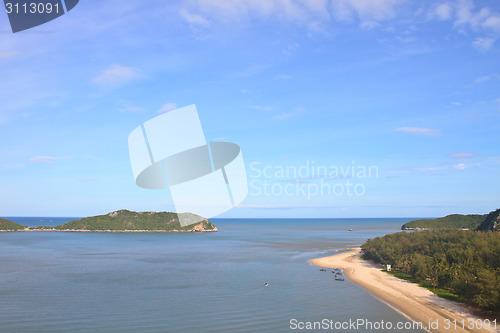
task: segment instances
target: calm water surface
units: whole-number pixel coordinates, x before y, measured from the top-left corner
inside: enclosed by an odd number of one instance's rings
[[[220,231],[216,233],[190,234],[141,233],[87,233],[27,232],[0,233],[0,332],[276,332],[290,332],[290,319],[294,318],[301,321],[319,321],[326,318],[337,321],[362,318],[372,321],[408,321],[405,318],[350,281],[334,281],[331,273],[320,272],[318,268],[309,264],[307,259],[334,254],[336,250],[362,244],[366,239],[397,231],[407,219],[212,219]],[[9,218],[16,222],[31,226],[61,224],[73,218]],[[333,330],[337,332],[355,332],[352,330]],[[420,332],[416,330],[407,330],[403,332]]]

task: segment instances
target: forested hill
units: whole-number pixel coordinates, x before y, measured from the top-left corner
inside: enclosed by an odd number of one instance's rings
[[[0,230],[21,230],[25,228],[26,228],[26,226],[19,224],[3,218],[0,218]]]
[[[408,222],[404,224],[401,228],[402,230],[423,229],[446,228],[456,228],[471,229],[475,230],[483,222],[487,215],[466,215],[454,214],[443,217],[434,219],[421,219]]]
[[[439,295],[445,295],[482,309],[500,311],[500,233],[496,232],[467,231],[456,229],[435,229],[416,232],[401,232],[387,235],[368,240],[362,247],[365,259],[369,259],[382,264],[391,264],[398,274],[431,289]]]
[[[190,213],[181,213],[183,219],[194,222],[192,224],[182,227],[179,221],[178,214],[171,212],[137,212],[126,210],[121,210],[104,215],[94,216],[71,221],[57,226],[51,226],[27,227],[5,219],[0,218],[0,231],[79,231],[83,232],[88,231],[99,231],[103,232],[110,231],[137,232],[141,231],[148,232],[196,232],[217,231],[217,229],[213,224],[203,217]]]
[[[498,210],[493,211],[488,214],[480,225],[477,229],[477,230],[484,231],[499,231],[500,229],[500,225],[499,227],[500,221],[500,209],[496,209]]]
[[[172,212],[137,212],[126,210],[120,210],[104,215],[94,216],[68,222],[64,224],[54,227],[54,229],[61,230],[66,230],[111,231],[132,231],[136,230],[149,231],[217,231],[217,228],[209,221],[197,215],[189,213],[180,213],[192,221],[202,221],[198,223],[182,227],[179,222],[178,215]]]

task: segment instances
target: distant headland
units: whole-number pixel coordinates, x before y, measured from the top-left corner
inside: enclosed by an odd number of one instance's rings
[[[402,230],[421,230],[432,229],[453,228],[473,230],[484,231],[500,231],[500,209],[493,211],[488,214],[480,215],[468,215],[454,214],[439,218],[433,219],[421,219],[408,222],[401,227]]]
[[[56,226],[46,226],[30,227],[19,224],[6,219],[0,218],[0,231],[6,232],[11,231],[17,231],[40,232],[46,231],[59,232],[215,232],[219,230],[210,222],[207,219],[191,213],[179,213],[186,219],[199,222],[184,227],[180,225],[178,214],[171,212],[138,212],[126,210],[120,210],[111,213],[79,219]]]

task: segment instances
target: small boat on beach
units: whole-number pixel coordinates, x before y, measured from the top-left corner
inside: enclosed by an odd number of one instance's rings
[[[326,273],[326,269],[322,269],[324,268],[320,269],[320,271],[325,271]]]

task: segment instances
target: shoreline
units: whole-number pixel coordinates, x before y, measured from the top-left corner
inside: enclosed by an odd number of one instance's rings
[[[209,230],[97,230],[75,229],[60,229],[62,230],[54,229],[21,229],[19,230],[0,230],[0,232],[71,232],[94,233],[94,232],[101,233],[194,233],[213,232],[217,232],[217,229]]]
[[[327,268],[340,268],[344,270],[344,274],[353,282],[364,288],[373,295],[412,321],[421,322],[427,332],[447,333],[452,332],[497,332],[494,328],[488,329],[468,328],[468,320],[486,319],[473,315],[473,309],[465,304],[455,302],[444,299],[434,294],[429,290],[408,281],[399,279],[382,271],[380,266],[370,261],[361,259],[361,248],[351,248],[342,253],[320,258],[310,259],[309,262],[315,266]],[[461,324],[451,328],[445,329],[445,323],[455,321],[459,323],[466,323],[463,329]],[[429,321],[439,323],[438,327],[428,328]]]

